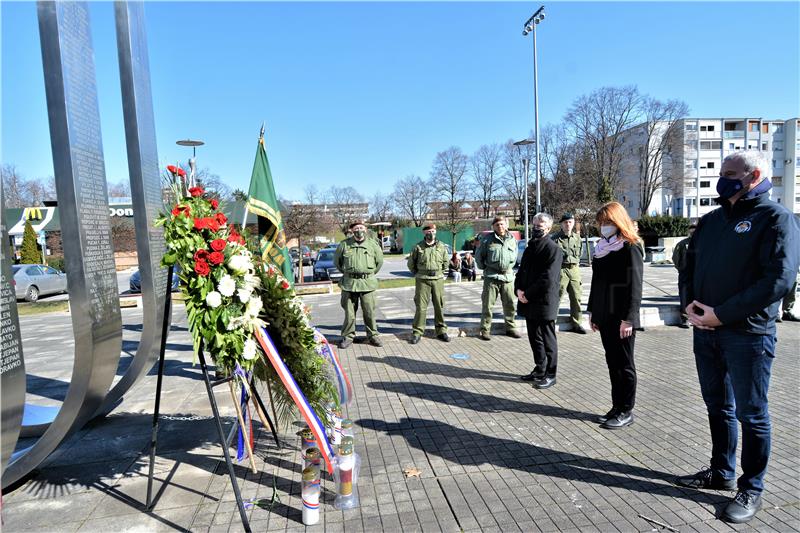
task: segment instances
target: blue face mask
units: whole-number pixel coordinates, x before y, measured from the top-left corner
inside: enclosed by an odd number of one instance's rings
[[[740,180],[723,177],[719,177],[716,187],[716,191],[723,200],[727,200],[739,192],[743,188],[743,184]]]

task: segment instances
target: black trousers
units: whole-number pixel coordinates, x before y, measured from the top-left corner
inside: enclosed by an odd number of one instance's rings
[[[637,378],[634,360],[635,329],[630,337],[621,340],[619,330],[621,321],[616,321],[600,326],[600,333],[610,377],[611,384],[612,406],[621,411],[630,411],[634,408],[637,383]]]
[[[555,321],[545,321],[526,319],[527,330],[535,364],[534,374],[543,377],[555,377],[557,369],[558,350],[555,329]]]

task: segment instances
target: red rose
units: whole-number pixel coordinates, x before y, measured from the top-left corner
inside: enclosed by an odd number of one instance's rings
[[[245,241],[244,237],[240,236],[239,235],[238,240],[239,244],[244,245],[245,245]]]
[[[177,207],[173,208],[172,213],[173,216],[177,216],[181,214],[184,211],[179,206],[175,206]]]
[[[237,233],[233,232],[229,234],[228,239],[227,237],[228,242],[238,242],[239,236]]]
[[[210,267],[206,261],[199,260],[195,262],[194,271],[200,276],[208,276],[210,272]]]
[[[191,216],[191,210],[190,206],[184,206],[184,216],[188,217],[187,218]]]
[[[212,217],[208,217],[204,219],[206,227],[211,230],[215,232],[219,230],[220,226],[216,219]]]
[[[166,167],[169,172],[173,174],[173,175],[178,174],[178,169],[176,166],[172,165],[169,165]]]
[[[210,202],[212,209],[216,210],[219,206],[219,203],[217,199],[211,199]]]
[[[186,171],[179,167],[177,169],[177,174],[181,177],[185,177],[186,175]]]
[[[204,261],[208,259],[209,253],[206,249],[201,249],[196,251],[193,257],[195,261]]]
[[[285,290],[290,288],[290,284],[287,280],[283,280],[281,283],[281,288]]]
[[[224,225],[227,221],[227,219],[225,215],[221,213],[216,213],[215,217],[217,222],[221,225]]]
[[[202,187],[192,187],[188,189],[188,192],[194,197],[198,197],[203,195],[205,191]]]
[[[220,252],[225,249],[226,244],[227,244],[225,240],[221,239],[216,239],[212,241],[210,246],[212,250],[219,252]]]
[[[224,254],[218,251],[214,251],[209,254],[208,258],[209,262],[215,265],[221,264],[224,260],[225,259]]]
[[[197,230],[202,230],[206,228],[207,228],[207,219],[205,218],[195,218],[194,221],[194,228]]]

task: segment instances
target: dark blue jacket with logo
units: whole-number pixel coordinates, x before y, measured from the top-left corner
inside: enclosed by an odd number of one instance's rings
[[[770,200],[768,192],[749,199],[740,199],[732,206],[726,201],[717,209],[701,218],[690,242],[687,252],[687,268],[681,272],[679,282],[687,292],[687,303],[696,300],[711,307],[723,325],[719,327],[755,334],[774,334],[780,301],[788,292],[795,281],[800,261],[800,226],[795,216],[782,206]]]

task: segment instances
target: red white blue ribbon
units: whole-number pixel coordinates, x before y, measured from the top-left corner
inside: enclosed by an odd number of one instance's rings
[[[249,391],[246,385],[249,382],[251,374],[244,371],[237,362],[234,374],[240,377],[242,384],[240,398],[240,403],[244,424],[248,426],[249,430],[248,438],[250,442],[250,450],[254,449],[254,437],[252,427],[252,419],[249,410]],[[244,441],[245,437],[244,428],[238,423],[237,453],[236,460],[240,462],[244,459],[245,453],[245,448]]]
[[[340,401],[340,405],[349,405],[353,397],[353,391],[351,383],[341,364],[336,352],[324,336],[319,330],[315,329],[314,332],[317,340],[320,344],[321,348],[321,353],[330,363],[333,369]]]
[[[324,427],[302,391],[297,384],[290,371],[278,353],[271,338],[264,327],[255,328],[255,337],[286,388],[315,437],[319,448],[328,468],[328,472],[333,473],[333,460],[335,453],[327,437]]]

